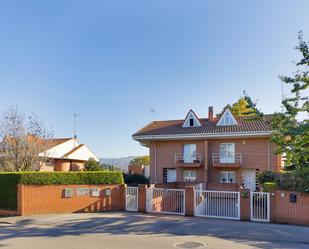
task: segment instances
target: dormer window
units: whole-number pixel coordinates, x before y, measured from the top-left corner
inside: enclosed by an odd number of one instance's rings
[[[194,112],[192,111],[194,110],[190,110],[185,119],[184,124],[183,122],[183,127],[200,127],[201,125],[201,124],[198,118]]]
[[[217,126],[222,126],[237,125],[237,122],[233,115],[229,109],[226,109],[224,113],[222,115],[219,121],[218,122]]]

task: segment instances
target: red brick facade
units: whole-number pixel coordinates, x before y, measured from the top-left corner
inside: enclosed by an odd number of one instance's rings
[[[151,164],[150,167],[150,183],[163,183],[163,168],[172,168],[176,169],[177,182],[183,182],[183,170],[195,170],[197,175],[196,182],[208,184],[213,187],[219,183],[219,177],[220,171],[235,171],[236,183],[238,186],[242,184],[243,178],[243,170],[245,169],[260,170],[258,171],[268,170],[279,171],[281,167],[281,156],[274,153],[275,149],[274,145],[269,142],[269,137],[265,137],[261,138],[216,139],[202,140],[192,140],[186,141],[182,140],[168,141],[159,141],[151,142],[149,147],[150,151]],[[242,162],[240,165],[234,164],[230,164],[214,165],[212,157],[213,153],[219,153],[220,143],[235,143],[235,153],[241,154],[242,158]],[[182,166],[175,162],[175,154],[179,154],[183,153],[183,144],[196,144],[196,153],[201,154],[202,162],[198,165],[182,165]],[[236,187],[231,184],[221,184],[220,188],[234,190]]]

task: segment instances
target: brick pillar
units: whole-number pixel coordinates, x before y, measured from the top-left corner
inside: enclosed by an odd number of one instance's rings
[[[188,216],[194,216],[194,187],[192,186],[186,186],[185,189],[185,215]]]
[[[120,210],[121,210],[125,211],[126,209],[126,190],[127,184],[124,184],[118,187],[121,189],[119,189],[120,201]]]
[[[138,211],[141,212],[146,212],[146,197],[147,185],[138,185]]]
[[[24,185],[20,184],[18,184],[17,189],[17,210],[18,214],[22,216],[23,214],[24,216],[24,203],[25,205],[23,198],[23,193]]]
[[[250,220],[250,203],[251,199],[250,198],[250,190],[246,189],[240,189],[240,219],[243,220]]]
[[[279,194],[280,193],[274,190],[273,190],[271,191],[270,192],[270,208],[269,206],[270,214],[270,222],[276,222],[275,209],[276,211],[275,207],[275,204],[276,198],[280,198]]]

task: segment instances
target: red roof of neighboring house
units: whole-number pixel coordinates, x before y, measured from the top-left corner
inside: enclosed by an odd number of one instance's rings
[[[50,139],[46,140],[48,145],[48,148],[51,148],[63,143],[68,141],[74,138],[56,138],[54,139]]]
[[[184,120],[157,121],[152,122],[134,134],[132,136],[155,135],[165,135],[192,134],[223,133],[230,133],[253,132],[264,132],[271,131],[271,122],[273,115],[271,114],[265,114],[264,116],[256,120],[251,120],[253,118],[240,116],[235,118],[238,124],[236,125],[221,126],[217,126],[218,119],[213,120],[215,121],[210,121],[206,118],[200,118],[201,126],[199,127],[182,127]]]

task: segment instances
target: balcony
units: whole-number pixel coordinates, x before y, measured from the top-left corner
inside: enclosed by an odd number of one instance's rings
[[[181,167],[189,167],[196,168],[201,166],[202,162],[202,156],[200,153],[196,153],[195,156],[189,156],[179,153],[175,153],[174,157],[174,161],[176,165],[176,166]]]
[[[212,163],[213,167],[218,168],[240,168],[243,163],[242,153],[237,153],[229,154],[228,157],[225,153],[224,155],[219,153],[213,153],[212,156]]]

